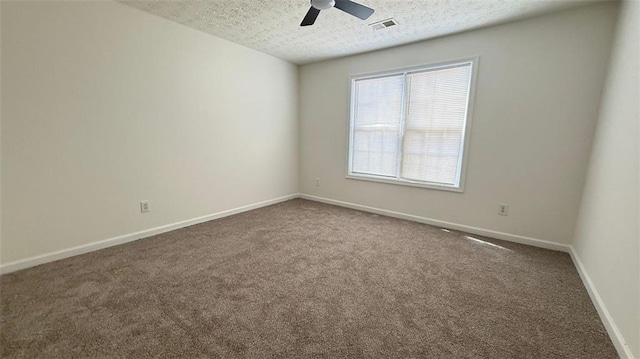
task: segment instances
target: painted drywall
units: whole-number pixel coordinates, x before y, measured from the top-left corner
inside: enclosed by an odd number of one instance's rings
[[[609,3],[591,6],[380,51],[302,66],[300,70],[300,152],[300,188],[302,193],[505,233],[565,244],[572,240],[607,63],[616,18],[617,4]],[[475,56],[480,56],[466,177],[465,192],[460,193],[346,179],[349,111],[349,76]],[[509,215],[505,217],[497,214],[499,202],[509,204]],[[320,178],[320,186],[316,186],[315,178]]]
[[[0,82],[0,259],[2,256],[2,245],[1,247],[2,239],[2,190],[1,192],[2,184],[2,168],[1,164],[2,154],[2,121],[1,108],[2,90],[1,92],[2,87],[1,80]],[[0,26],[0,70],[2,67],[2,36],[1,23]],[[2,6],[0,6],[0,22],[2,17]]]
[[[639,48],[639,36],[640,4],[634,0],[623,3],[613,50],[594,139],[582,201],[578,218],[573,246],[601,299],[633,356],[640,359],[640,233],[639,229],[640,175],[639,157],[640,129],[640,114],[638,101],[640,97]]]
[[[2,2],[2,110],[2,222],[1,263],[7,263],[202,216],[295,193],[298,185],[297,67],[287,62],[114,2],[54,2]],[[151,212],[141,215],[139,205],[140,200],[150,200]]]

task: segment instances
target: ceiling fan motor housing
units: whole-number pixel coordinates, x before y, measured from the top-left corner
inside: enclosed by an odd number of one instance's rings
[[[335,0],[311,0],[311,6],[319,10],[324,10],[332,8],[335,4]]]

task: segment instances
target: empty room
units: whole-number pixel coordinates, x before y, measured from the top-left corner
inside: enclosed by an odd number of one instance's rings
[[[633,0],[401,0],[124,0],[60,1],[2,0],[0,8],[0,358],[640,358],[640,58],[640,2]]]

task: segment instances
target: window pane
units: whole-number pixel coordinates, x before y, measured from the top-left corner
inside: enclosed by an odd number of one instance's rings
[[[432,131],[408,130],[405,132],[404,143],[405,152],[403,154],[402,169],[402,177],[408,179],[440,183],[451,185],[455,185],[456,181],[459,155],[459,151],[462,143],[462,136],[461,131],[451,131],[447,130],[439,131]]]
[[[471,64],[466,64],[457,67],[407,74],[408,90],[407,95],[408,99],[404,138],[401,177],[406,179],[447,184],[457,186],[460,163],[468,98],[469,85],[471,73]]]
[[[354,81],[354,105],[352,156],[352,171],[361,173],[397,177],[397,161],[399,146],[399,136],[402,107],[403,77],[402,75],[358,80]]]
[[[354,135],[352,171],[354,172],[396,177],[399,128],[390,126],[378,126],[380,125],[355,130]]]

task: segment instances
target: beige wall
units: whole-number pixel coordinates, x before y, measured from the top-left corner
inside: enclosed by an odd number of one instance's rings
[[[2,83],[0,78],[0,259],[2,256],[2,226],[3,228],[2,221],[2,202],[3,204],[2,195],[2,164],[1,166],[2,160],[2,137],[3,139],[2,130],[2,110],[1,112],[2,104]],[[2,7],[0,3],[0,73],[2,68],[2,29],[1,22],[2,16]],[[0,263],[2,263],[1,258]]]
[[[639,155],[640,132],[639,91],[640,76],[639,71],[639,2],[629,1],[623,5],[615,41],[592,150],[586,183],[575,234],[574,247],[602,301],[634,356],[640,359],[640,237],[639,226],[640,178]]]
[[[1,105],[2,93],[2,84],[0,78],[0,259],[2,256],[2,206],[2,189],[1,191],[2,185],[2,164],[1,166],[2,160],[2,116],[1,112],[2,103]],[[2,67],[2,31],[1,27],[2,11],[1,12],[2,7],[0,3],[0,70]]]
[[[380,51],[302,66],[300,72],[300,144],[301,158],[300,187],[302,193],[501,232],[566,244],[571,242],[581,195],[615,21],[617,3],[597,5]],[[349,112],[348,79],[350,75],[424,64],[480,54],[465,192],[459,193],[345,179]],[[498,203],[509,203],[509,215],[505,217],[497,215]],[[315,177],[321,178],[321,186],[315,187]]]
[[[201,216],[294,193],[298,187],[297,99],[297,67],[287,62],[113,2],[2,2],[2,143],[2,224],[1,263],[6,263]],[[150,200],[151,213],[140,214],[139,200]]]

